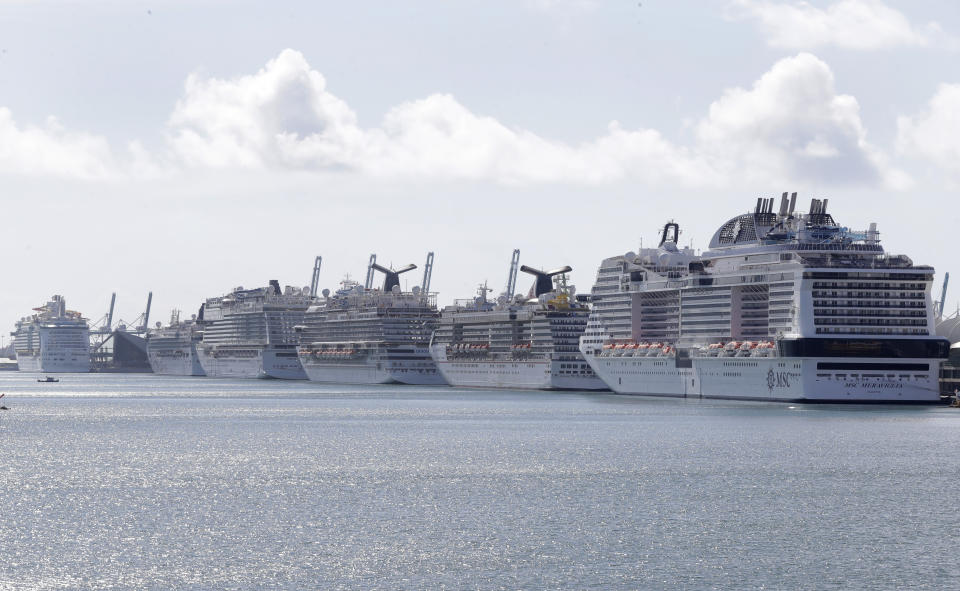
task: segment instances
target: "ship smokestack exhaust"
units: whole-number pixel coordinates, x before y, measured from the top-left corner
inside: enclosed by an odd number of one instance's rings
[[[371,263],[370,269],[382,272],[385,276],[383,287],[383,291],[387,293],[391,292],[394,286],[400,287],[399,275],[417,268],[416,264],[410,264],[400,269],[395,270],[384,267],[374,262],[375,263]],[[372,271],[371,273],[371,280],[372,278]]]
[[[274,279],[272,279],[268,281],[271,288],[272,287],[274,291],[274,295],[282,295],[282,291],[280,287],[279,281]]]
[[[795,211],[796,204],[797,198],[797,192],[793,192],[790,199],[790,203],[789,208],[788,215],[793,215]]]
[[[667,240],[674,242],[675,244],[679,244],[679,225],[675,222],[672,221],[665,224],[660,242],[658,246],[662,246]],[[672,235],[671,234],[671,229],[673,230]]]
[[[783,192],[781,199],[778,215],[782,217],[786,215],[789,203],[788,198],[788,192]]]
[[[543,294],[553,291],[553,277],[560,274],[572,271],[572,267],[566,266],[548,271],[544,271],[526,266],[522,265],[519,270],[535,276],[534,297],[538,297]]]

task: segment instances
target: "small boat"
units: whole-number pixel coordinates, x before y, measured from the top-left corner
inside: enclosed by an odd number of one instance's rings
[[[43,379],[37,379],[37,382],[44,383],[56,383],[60,381],[59,378],[51,377],[52,376],[48,376]]]

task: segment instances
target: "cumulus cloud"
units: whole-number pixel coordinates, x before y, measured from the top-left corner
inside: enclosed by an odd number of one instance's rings
[[[854,97],[836,93],[833,73],[826,64],[811,54],[805,53],[779,61],[748,90],[737,88],[728,90],[710,106],[708,116],[697,125],[698,150],[729,177],[740,175],[761,182],[766,178],[784,178],[832,183],[863,182],[896,187],[904,186],[909,181],[904,173],[891,169],[880,151],[868,142],[866,131],[860,119],[858,102]]]
[[[102,179],[112,177],[117,171],[111,148],[105,138],[90,134],[66,131],[55,118],[50,116],[42,127],[19,127],[9,109],[0,107],[0,172],[8,174],[48,175],[86,179]]]
[[[700,118],[689,123],[690,141],[676,142],[655,129],[626,129],[614,120],[597,138],[576,144],[552,140],[470,110],[450,94],[437,94],[395,105],[375,127],[361,127],[351,106],[328,90],[326,79],[298,52],[286,49],[256,73],[227,80],[191,74],[167,122],[165,148],[154,154],[132,141],[125,151],[114,152],[104,137],[64,130],[52,119],[43,127],[19,127],[8,110],[0,108],[0,173],[54,175],[85,179],[148,178],[194,169],[339,171],[381,178],[397,178],[488,181],[512,184],[561,182],[599,184],[627,180],[647,185],[722,186],[736,183],[779,184],[786,182],[904,187],[909,180],[888,163],[882,153],[868,142],[855,97],[837,93],[831,68],[810,53],[779,60],[749,88],[727,88]],[[932,107],[937,113],[901,123],[903,138],[919,136],[948,116],[947,107]]]
[[[869,50],[906,46],[955,45],[955,41],[944,35],[938,23],[931,22],[923,26],[915,26],[900,12],[887,6],[880,0],[841,0],[821,9],[805,1],[787,2],[775,2],[768,0],[733,0],[728,7],[728,17],[732,19],[747,19],[756,21],[770,46],[791,49],[806,49],[823,46],[835,46],[848,49]]]
[[[349,105],[328,91],[326,81],[297,51],[286,50],[255,74],[229,80],[190,78],[169,122],[170,149],[184,166],[351,170],[374,176],[495,180],[508,183],[541,182],[608,182],[629,178],[647,182],[669,182],[690,185],[721,185],[731,180],[861,182],[872,184],[901,182],[888,169],[880,153],[867,142],[855,98],[836,93],[830,67],[810,54],[780,60],[749,89],[728,89],[695,126],[695,141],[689,146],[675,144],[653,129],[626,130],[613,121],[602,136],[577,145],[553,141],[475,113],[447,94],[438,94],[392,107],[378,127],[362,129]]]
[[[960,84],[942,84],[932,98],[923,112],[912,116],[898,117],[898,137],[897,146],[900,153],[926,158],[946,171],[960,182]]]

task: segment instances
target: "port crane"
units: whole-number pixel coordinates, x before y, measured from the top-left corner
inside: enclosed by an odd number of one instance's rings
[[[310,297],[313,298],[317,297],[317,292],[320,272],[322,260],[322,256],[316,256],[310,284]]]
[[[152,302],[152,292],[149,292],[145,309],[131,324],[121,320],[114,326],[116,295],[115,291],[112,295],[107,313],[91,325],[90,333],[90,344],[91,360],[94,371],[101,371],[114,365],[114,343],[117,333],[123,333],[141,340],[145,337],[149,326],[149,321]],[[134,329],[128,329],[132,325]]]
[[[512,255],[507,284],[505,294],[508,299],[512,300],[515,293],[516,283],[519,265],[520,249],[514,249]]]
[[[421,287],[421,293],[425,295],[429,294],[432,277],[432,273],[434,257],[434,252],[430,251],[428,254],[424,268],[424,272]]]

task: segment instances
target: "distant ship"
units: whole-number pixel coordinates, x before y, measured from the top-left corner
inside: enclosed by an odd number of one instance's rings
[[[303,323],[304,313],[313,301],[309,288],[299,288],[288,286],[282,291],[277,281],[271,280],[268,287],[245,289],[239,287],[225,296],[207,299],[204,305],[202,340],[197,345],[197,355],[204,373],[210,377],[307,379],[297,355],[298,334],[295,328]]]
[[[488,287],[481,285],[477,297],[469,301],[461,301],[442,309],[440,322],[431,344],[431,354],[443,376],[450,385],[482,388],[592,390],[603,390],[608,388],[594,373],[578,349],[578,341],[585,329],[590,311],[587,306],[576,298],[574,287],[566,284],[566,273],[573,269],[567,266],[547,272],[523,266],[518,269],[535,276],[534,286],[527,297],[513,295],[520,252],[515,250],[506,292],[494,302],[487,300]]]
[[[417,385],[440,385],[445,383],[429,353],[429,338],[436,327],[438,316],[435,294],[428,292],[434,253],[429,253],[422,284],[406,292],[401,290],[399,275],[417,268],[414,264],[395,270],[378,265],[372,256],[365,285],[346,279],[331,297],[329,290],[323,290],[324,299],[309,309],[304,320],[299,351],[301,363],[311,381],[350,384],[378,384],[395,383]],[[385,277],[382,289],[372,289],[373,271],[381,271]]]
[[[204,306],[201,306],[200,314],[185,321],[180,321],[180,310],[174,310],[171,314],[170,324],[163,328],[158,321],[156,329],[149,331],[146,337],[146,346],[149,363],[154,373],[163,375],[200,376],[206,375],[200,363],[197,348],[202,336],[199,320],[202,320]]]
[[[80,372],[85,373],[90,371],[89,325],[79,312],[67,310],[64,298],[56,294],[44,306],[34,309],[35,313],[16,322],[16,330],[12,332],[19,370],[26,372],[58,373],[65,372]]]
[[[813,199],[808,212],[796,212],[796,192],[789,199],[784,192],[777,212],[772,199],[758,199],[754,211],[731,218],[715,232],[706,251],[699,255],[679,245],[679,226],[672,222],[665,225],[659,246],[608,258],[601,263],[592,295],[594,310],[588,330],[581,339],[581,350],[598,375],[617,393],[666,396],[813,402],[939,402],[938,372],[950,346],[947,340],[935,337],[930,290],[935,269],[883,251],[875,223],[862,232],[839,225],[827,211],[827,200]]]

